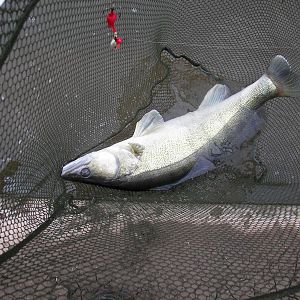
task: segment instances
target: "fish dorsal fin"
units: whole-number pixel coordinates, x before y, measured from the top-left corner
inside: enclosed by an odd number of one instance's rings
[[[134,143],[129,143],[130,147],[131,147],[131,151],[136,157],[140,157],[142,154],[144,150],[144,146],[140,145],[142,144]]]
[[[154,110],[151,111],[145,114],[139,122],[137,122],[134,134],[133,133],[133,137],[143,136],[144,135],[149,133],[155,129],[163,124],[164,122],[163,118],[158,111]]]
[[[203,100],[200,106],[199,105],[199,109],[206,107],[215,105],[221,102],[230,96],[231,93],[230,92],[229,88],[225,85],[219,84],[217,84],[209,90]]]

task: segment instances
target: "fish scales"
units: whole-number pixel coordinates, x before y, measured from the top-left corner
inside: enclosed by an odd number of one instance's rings
[[[209,172],[215,168],[214,160],[216,155],[223,153],[218,147],[225,141],[235,148],[239,148],[242,143],[254,137],[261,128],[263,123],[257,111],[265,102],[276,97],[300,95],[300,85],[298,77],[293,73],[290,66],[285,58],[279,55],[273,58],[266,72],[255,82],[234,95],[230,95],[229,87],[219,84],[210,89],[197,110],[165,122],[159,112],[153,110],[144,115],[142,119],[137,123],[135,131],[132,137],[101,150],[87,154],[64,166],[62,172],[62,177],[66,179],[102,185],[117,188],[134,190],[153,189],[169,189],[185,181]]]

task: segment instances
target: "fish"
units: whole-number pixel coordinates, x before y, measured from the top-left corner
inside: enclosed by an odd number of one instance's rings
[[[137,123],[133,135],[129,138],[97,151],[86,154],[62,167],[61,177],[68,180],[84,182],[124,190],[166,190],[171,189],[184,182],[195,178],[216,169],[216,157],[220,156],[225,151],[231,152],[235,149],[239,149],[243,143],[253,138],[261,130],[264,123],[262,117],[257,111],[268,101],[277,97],[296,97],[300,95],[300,88],[299,77],[293,71],[287,60],[282,55],[277,55],[271,61],[266,71],[258,80],[232,95],[227,85],[218,83],[209,90],[196,110],[170,120],[165,121],[157,110],[152,110],[145,114]],[[228,145],[224,149],[221,145]]]

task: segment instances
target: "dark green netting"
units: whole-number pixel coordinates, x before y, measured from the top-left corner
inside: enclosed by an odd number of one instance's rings
[[[110,29],[106,27],[105,13],[112,3],[101,1],[47,0],[35,1],[7,0],[1,5],[0,101],[0,298],[7,299],[253,299],[299,299],[300,279],[298,259],[300,246],[299,228],[300,168],[299,160],[300,146],[300,98],[277,98],[265,104],[266,125],[260,135],[243,147],[239,159],[233,164],[220,167],[218,171],[186,183],[169,192],[128,192],[64,181],[59,177],[62,165],[88,151],[98,149],[130,136],[137,121],[147,112],[155,107],[167,120],[197,108],[209,88],[219,82],[225,82],[234,91],[238,91],[261,76],[272,57],[280,53],[287,58],[296,72],[300,73],[299,49],[300,5],[297,0],[251,1],[118,1],[114,3],[121,15],[116,27],[124,40],[120,51],[113,51],[109,46],[112,36]]]

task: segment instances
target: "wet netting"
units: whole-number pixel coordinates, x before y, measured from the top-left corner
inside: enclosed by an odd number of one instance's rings
[[[63,180],[60,176],[62,166],[83,154],[107,146],[131,136],[137,121],[148,111],[156,108],[167,120],[197,109],[208,89],[217,83],[226,83],[234,93],[252,83],[263,74],[273,56],[280,54],[288,59],[296,73],[300,73],[300,1],[272,0],[177,1],[135,0],[110,2],[90,0],[1,0],[0,101],[0,299],[92,299],[96,300],[171,299],[300,299],[300,268],[298,260],[300,248],[300,98],[276,98],[263,105],[265,124],[261,132],[251,141],[241,146],[234,162],[230,160],[215,170],[168,191],[131,192]],[[106,25],[106,13],[114,5],[119,16],[116,29],[124,41],[119,50],[111,49],[112,30]]]

